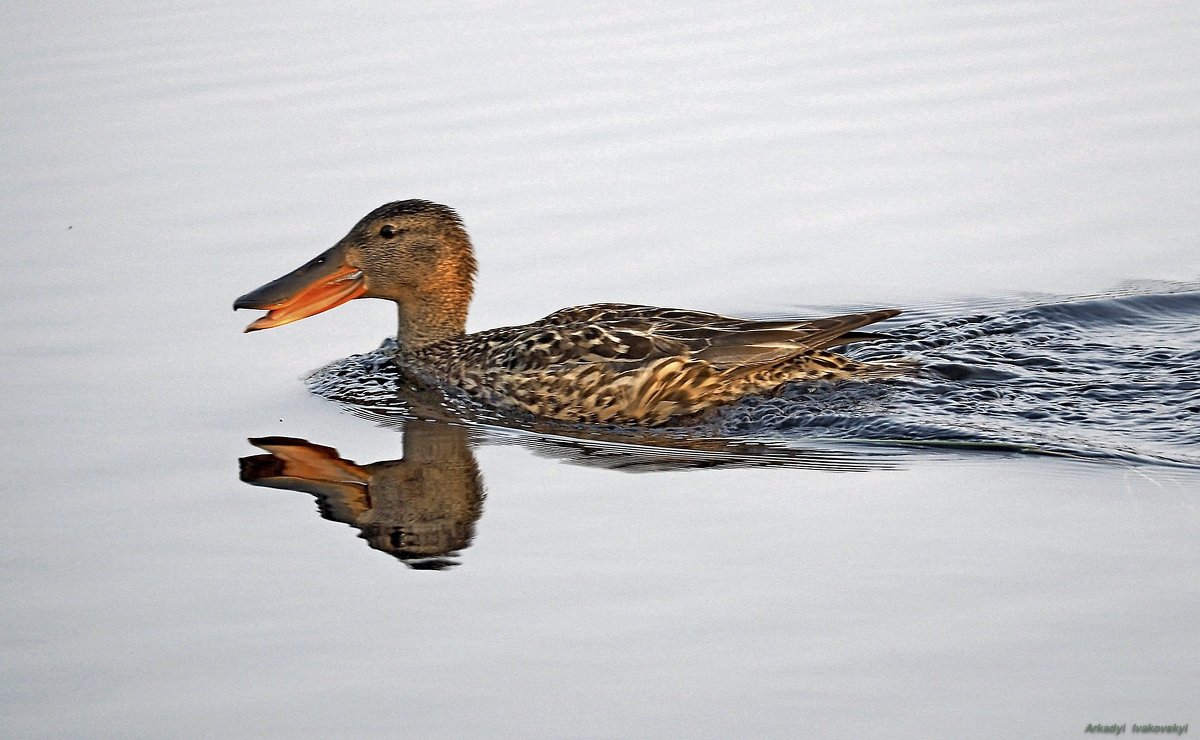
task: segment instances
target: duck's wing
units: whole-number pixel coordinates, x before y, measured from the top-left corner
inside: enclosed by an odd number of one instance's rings
[[[704,360],[717,367],[724,367],[765,364],[804,353],[852,343],[886,338],[882,335],[856,332],[858,328],[898,315],[898,310],[886,309],[807,320],[776,320],[764,321],[727,319],[728,323],[716,325],[689,327],[664,327],[660,331],[667,336],[680,336],[688,345],[694,358]]]
[[[693,311],[621,304],[597,304],[560,310],[533,324],[505,329],[502,341],[491,342],[492,362],[515,370],[528,370],[563,363],[590,362],[627,368],[670,357],[683,357],[704,362],[716,368],[766,364],[810,351],[881,337],[853,330],[895,316],[900,311],[889,309],[810,320],[746,320]]]

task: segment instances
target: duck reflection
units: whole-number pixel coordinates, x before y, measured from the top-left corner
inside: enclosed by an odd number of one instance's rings
[[[390,554],[414,569],[443,569],[457,565],[462,551],[470,546],[482,508],[485,486],[471,447],[476,444],[519,444],[535,454],[572,464],[633,472],[720,468],[785,467],[846,472],[895,467],[899,463],[896,451],[806,443],[802,446],[775,441],[697,437],[695,432],[589,427],[536,420],[496,419],[456,403],[455,398],[388,369],[366,364],[360,356],[351,365],[337,364],[339,371],[365,365],[376,384],[355,383],[353,373],[333,373],[336,383],[320,390],[355,415],[402,434],[404,458],[359,464],[341,457],[335,448],[287,437],[250,438],[250,443],[268,453],[240,459],[241,480],[254,485],[313,493],[323,518],[354,526],[371,547]],[[365,406],[361,399],[373,395],[375,402]]]
[[[458,564],[457,554],[470,545],[482,508],[484,492],[481,476],[464,428],[439,422],[414,420],[404,424],[404,458],[361,465],[341,457],[336,449],[299,439],[283,437],[250,438],[250,443],[269,453],[240,458],[240,479],[254,485],[306,492],[315,495],[322,518],[354,526],[372,548],[388,553],[413,568],[441,570]]]

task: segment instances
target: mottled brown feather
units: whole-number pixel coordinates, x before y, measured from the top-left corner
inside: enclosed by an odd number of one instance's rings
[[[456,386],[486,403],[569,421],[656,424],[691,415],[749,394],[765,392],[791,380],[837,380],[856,375],[886,375],[885,366],[861,364],[821,348],[846,341],[846,332],[897,315],[897,310],[883,310],[812,320],[747,320],[682,310],[620,304],[600,304],[560,310],[534,323],[449,338],[415,352],[401,354],[402,364],[423,369],[439,382]]]

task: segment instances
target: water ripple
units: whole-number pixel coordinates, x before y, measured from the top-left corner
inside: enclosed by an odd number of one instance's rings
[[[1200,367],[1194,362],[1200,349],[1200,290],[1190,285],[1159,285],[1155,292],[1060,300],[987,313],[926,317],[893,330],[898,343],[865,348],[856,355],[865,359],[882,358],[897,352],[918,361],[923,368],[916,376],[880,383],[851,383],[833,387],[790,385],[774,398],[745,399],[722,416],[721,431],[739,435],[816,434],[833,438],[990,446],[1083,457],[1132,459],[1199,466]]]

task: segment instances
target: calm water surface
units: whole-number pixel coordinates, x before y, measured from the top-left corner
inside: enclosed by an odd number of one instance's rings
[[[7,481],[0,555],[0,735],[15,737],[792,737],[796,736],[1077,737],[1089,723],[1200,723],[1200,514],[1197,431],[1200,295],[1200,5],[922,3],[864,8],[661,4],[648,11],[510,5],[12,4],[0,9],[4,151],[0,312]],[[901,305],[895,342],[857,350],[918,358],[923,373],[894,383],[789,390],[733,406],[707,426],[654,438],[478,419],[447,425],[371,359],[395,318],[389,306],[366,300],[273,332],[244,335],[232,298],[316,255],[374,206],[417,196],[457,206],[474,238],[482,265],[471,329],[530,321],[568,304],[622,300],[763,317]]]

